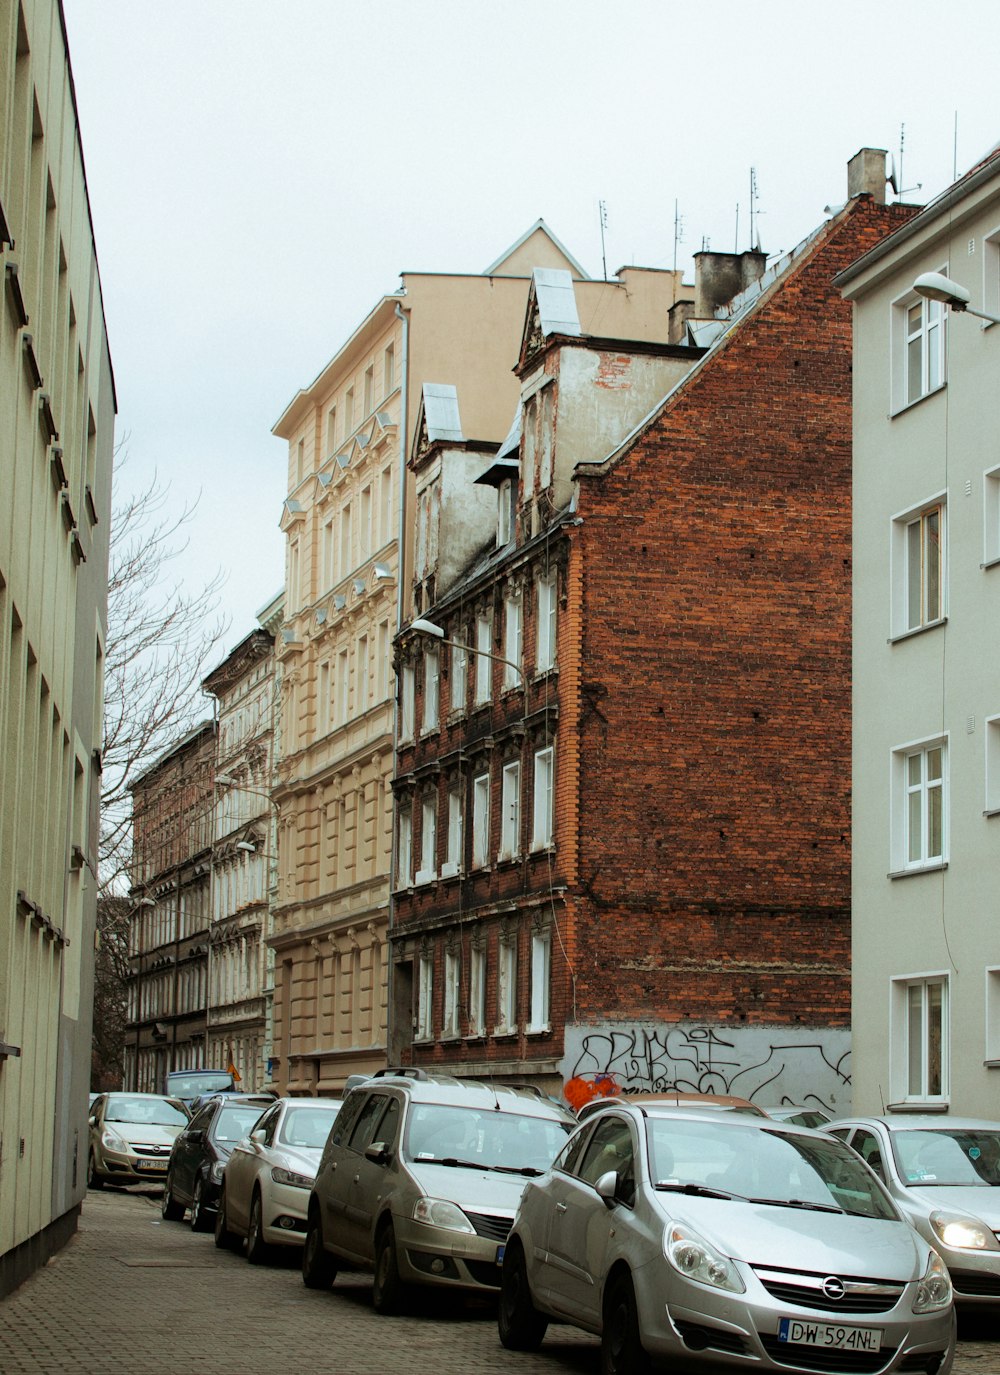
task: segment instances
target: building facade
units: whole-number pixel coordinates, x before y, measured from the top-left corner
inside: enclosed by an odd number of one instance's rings
[[[846,1108],[850,1091],[850,669],[851,319],[830,279],[912,213],[884,203],[884,156],[866,150],[851,162],[848,203],[792,252],[767,268],[760,254],[698,254],[694,301],[659,320],[660,338],[694,345],[637,418],[602,394],[611,386],[623,396],[655,350],[591,340],[565,305],[529,312],[520,356],[521,424],[480,473],[497,487],[493,544],[441,598],[412,607],[418,623],[401,631],[393,1043],[403,1061],[536,1077],[554,1089],[572,1079],[609,1073],[634,1088],[730,1091],[766,1102],[816,1100]]]
[[[276,830],[270,798],[273,770],[273,743],[276,703],[273,636],[261,627],[244,638],[203,682],[204,689],[218,701],[218,727],[215,783],[216,799],[211,868],[211,918],[209,946],[206,1067],[235,1067],[242,1090],[257,1091],[267,1085],[270,1054],[268,1016],[270,951],[265,941],[270,929],[269,908],[276,864]]]
[[[186,733],[131,785],[133,829],[130,948],[129,1015],[125,1052],[125,1088],[162,1094],[168,1070],[218,1066],[207,1063],[207,1020],[217,726],[207,720]]]
[[[422,384],[443,376],[461,383],[468,433],[496,443],[508,428],[519,390],[510,369],[520,337],[531,269],[537,264],[561,268],[582,280],[586,275],[540,222],[481,275],[403,274],[401,291],[382,300],[310,386],[295,397],[274,429],[289,448],[289,487],[282,518],[288,549],[285,619],[277,653],[282,680],[281,759],[274,796],[279,812],[279,885],[271,943],[275,953],[275,1081],[284,1093],[336,1093],[349,1073],[377,1069],[386,1059],[388,958],[387,952],[394,732],[393,642],[400,616],[401,587],[409,587],[414,553],[415,495],[406,460]],[[674,274],[662,274],[664,296],[672,291]]]
[[[108,550],[115,397],[62,8],[51,0],[0,0],[0,269],[3,275],[0,348],[0,740],[0,984],[0,1296],[46,1259],[75,1230],[86,1179],[87,1121],[96,908]]]
[[[844,273],[839,282],[855,310],[854,432],[854,850],[853,869],[855,1112],[934,1111],[1000,1118],[1000,925],[997,914],[997,845],[1000,822],[1000,669],[995,630],[1000,612],[1000,451],[996,443],[995,388],[1000,377],[1000,325],[955,312],[913,287],[918,277],[930,271],[956,280],[975,310],[1000,317],[1000,156],[995,152]]]

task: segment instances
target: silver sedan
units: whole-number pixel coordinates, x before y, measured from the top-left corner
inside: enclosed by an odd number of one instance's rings
[[[498,1317],[501,1342],[510,1349],[535,1349],[552,1319],[570,1323],[601,1336],[603,1375],[639,1375],[656,1355],[676,1370],[719,1369],[795,1372],[824,1370],[949,1372],[954,1356],[955,1330],[951,1283],[939,1254],[908,1224],[872,1173],[842,1144],[818,1132],[736,1114],[680,1114],[668,1108],[621,1105],[596,1114],[573,1135],[546,1176],[528,1183],[505,1250]]]
[[[340,1100],[315,1098],[287,1098],[277,1100],[255,1125],[253,1131],[236,1145],[226,1163],[216,1221],[216,1245],[236,1247],[245,1235],[248,1259],[255,1264],[267,1262],[275,1246],[294,1247],[303,1245],[308,1199],[323,1148],[341,1104]]]

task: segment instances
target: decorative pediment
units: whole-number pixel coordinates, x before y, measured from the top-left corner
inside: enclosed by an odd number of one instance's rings
[[[305,510],[301,503],[295,498],[288,497],[283,504],[282,513],[279,524],[282,531],[286,531],[305,519]]]
[[[417,414],[411,458],[411,467],[419,467],[433,444],[445,442],[465,444],[465,437],[462,428],[456,387],[449,384],[425,383],[422,389],[421,399]]]
[[[545,343],[551,335],[581,336],[582,332],[578,314],[572,275],[568,270],[548,268],[534,268],[529,290],[519,362],[522,367]]]

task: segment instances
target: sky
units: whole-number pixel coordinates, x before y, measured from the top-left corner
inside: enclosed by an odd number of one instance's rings
[[[118,401],[117,439],[128,459],[117,479],[120,491],[144,487],[154,474],[178,507],[197,500],[185,548],[164,572],[192,593],[222,572],[221,609],[230,621],[209,668],[256,625],[256,613],[282,588],[285,553],[278,523],[285,492],[288,448],[270,430],[295,393],[312,381],[381,296],[398,288],[400,271],[479,272],[540,217],[592,275],[603,275],[600,202],[606,204],[606,265],[675,266],[675,207],[683,219],[676,263],[692,281],[695,250],[749,248],[751,168],[756,180],[756,233],[769,255],[792,248],[846,198],[846,162],[863,145],[888,149],[902,166],[902,199],[925,203],[1000,141],[1000,115],[992,77],[1000,52],[1000,2],[981,0],[810,3],[659,0],[156,0],[63,0]]]

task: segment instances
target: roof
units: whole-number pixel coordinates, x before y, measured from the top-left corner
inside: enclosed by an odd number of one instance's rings
[[[583,280],[591,280],[590,276],[574,256],[568,250],[546,224],[543,218],[539,218],[495,260],[483,270],[482,276],[502,275],[498,271],[512,255],[534,234],[539,231],[546,235],[557,249],[570,263],[579,278]]]
[[[449,384],[425,383],[422,390],[424,422],[428,443],[440,441],[464,442],[456,386]]]

